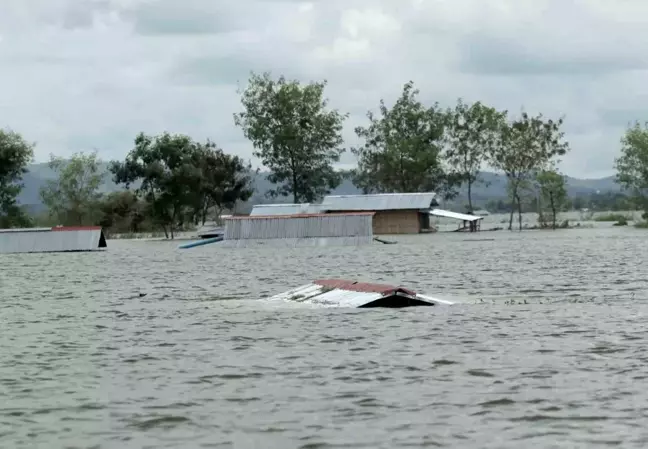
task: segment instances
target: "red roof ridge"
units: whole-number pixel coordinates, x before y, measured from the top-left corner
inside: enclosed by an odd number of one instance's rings
[[[314,284],[329,288],[360,292],[377,293],[385,294],[397,291],[402,291],[411,295],[417,295],[414,291],[402,287],[385,284],[370,283],[366,283],[348,280],[336,279],[320,279],[313,282]]]

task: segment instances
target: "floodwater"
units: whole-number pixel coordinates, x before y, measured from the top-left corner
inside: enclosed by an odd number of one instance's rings
[[[646,341],[648,232],[634,229],[605,227],[596,229],[399,236],[397,245],[374,245],[358,248],[282,249],[224,249],[214,245],[179,251],[176,242],[109,241],[106,253],[0,256],[0,448],[404,448],[427,447],[468,448],[644,448],[648,446],[648,345]],[[401,284],[429,294],[462,301],[456,306],[397,310],[329,309],[261,302],[257,299],[326,276]]]

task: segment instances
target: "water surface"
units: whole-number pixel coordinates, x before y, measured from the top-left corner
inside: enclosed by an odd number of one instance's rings
[[[648,233],[630,228],[604,228],[545,232],[458,234],[396,237],[400,244],[347,248],[291,249],[224,249],[214,245],[179,251],[177,242],[109,241],[106,253],[0,256],[0,448],[98,447],[103,448],[351,448],[504,448],[645,447],[648,443],[648,409],[646,343]],[[457,306],[398,310],[324,309],[261,302],[257,299],[327,276],[400,284],[430,294],[463,301]]]

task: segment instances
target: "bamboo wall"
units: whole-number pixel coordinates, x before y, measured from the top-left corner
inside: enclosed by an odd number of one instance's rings
[[[388,210],[384,211],[376,211],[373,220],[373,233],[377,235],[396,234],[417,234],[421,231],[421,227],[418,210]]]

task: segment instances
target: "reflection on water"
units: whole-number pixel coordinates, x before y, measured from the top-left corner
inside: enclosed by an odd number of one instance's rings
[[[398,245],[375,245],[359,248],[274,249],[225,249],[212,245],[179,252],[175,242],[110,241],[106,253],[0,256],[0,447],[15,448],[49,447],[154,448],[234,447],[238,448],[421,447],[482,448],[644,446],[648,442],[645,343],[647,233],[638,230],[609,228],[547,232],[459,234],[396,237]],[[256,299],[326,276],[402,284],[425,293],[463,301],[454,307],[395,310],[323,309],[261,302]]]

